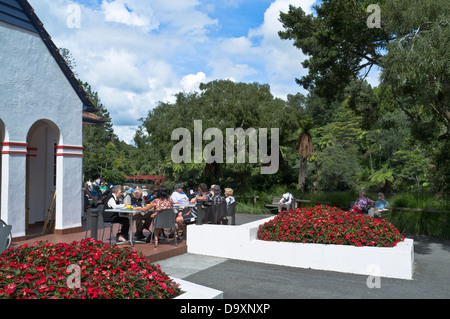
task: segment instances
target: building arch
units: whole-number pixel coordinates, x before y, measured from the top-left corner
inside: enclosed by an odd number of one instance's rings
[[[25,221],[27,229],[29,224],[36,224],[44,221],[53,198],[53,193],[56,189],[57,171],[57,163],[56,156],[57,148],[61,139],[60,129],[53,121],[42,119],[35,122],[30,128],[27,135],[27,149],[26,172]]]

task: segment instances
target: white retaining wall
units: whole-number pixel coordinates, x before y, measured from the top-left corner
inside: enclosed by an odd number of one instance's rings
[[[372,247],[359,247],[344,245],[333,245],[311,244],[272,242],[257,240],[257,232],[260,225],[275,217],[273,217],[246,224],[237,226],[211,225],[188,225],[187,248],[189,253],[235,259],[294,267],[367,275],[404,279],[412,279],[414,258],[413,240],[406,239],[395,247],[384,248]]]

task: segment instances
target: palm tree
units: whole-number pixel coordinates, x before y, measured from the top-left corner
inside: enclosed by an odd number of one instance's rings
[[[304,117],[300,122],[300,129],[299,134],[297,140],[296,149],[301,156],[300,160],[300,164],[298,184],[298,189],[304,192],[305,190],[305,185],[307,164],[307,160],[312,156],[314,152],[314,148],[312,143],[312,139],[310,133],[314,126],[314,123],[312,119],[308,117]]]

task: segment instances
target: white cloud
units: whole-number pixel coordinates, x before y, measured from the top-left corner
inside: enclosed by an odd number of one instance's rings
[[[260,49],[264,53],[263,58],[265,62],[265,70],[271,85],[272,95],[285,99],[287,94],[294,94],[298,91],[302,90],[295,82],[295,78],[299,78],[308,72],[302,68],[301,63],[306,57],[300,50],[294,47],[292,41],[285,41],[280,39],[278,32],[283,30],[282,24],[279,20],[280,12],[288,12],[290,5],[301,7],[308,14],[310,14],[312,5],[317,1],[314,0],[275,0],[266,11],[264,15],[264,23],[257,28],[249,31],[249,39],[260,39],[259,43]]]
[[[184,77],[181,81],[181,86],[183,87],[183,91],[188,92],[196,91],[201,83],[205,83],[208,82],[207,77],[206,79],[206,74],[202,72],[198,72],[197,74],[190,74]]]
[[[104,0],[101,7],[105,16],[105,20],[115,22],[122,23],[127,25],[132,26],[144,27],[147,31],[157,28],[159,24],[153,17],[152,12],[147,10],[143,12],[140,10],[135,10],[135,7],[133,6],[133,2],[121,0],[110,1]],[[140,6],[139,9],[143,9]]]
[[[175,93],[197,91],[200,83],[220,79],[231,79],[237,82],[258,82],[270,85],[275,96],[285,98],[287,94],[294,94],[300,90],[294,79],[301,76],[301,62],[304,57],[299,49],[294,48],[291,42],[279,40],[278,32],[283,28],[278,20],[280,11],[287,12],[289,4],[303,7],[308,13],[315,0],[274,0],[265,13],[263,22],[259,27],[249,31],[247,36],[233,38],[211,37],[211,31],[218,30],[221,21],[211,16],[213,3],[206,7],[197,0],[103,0],[95,7],[80,4],[81,12],[81,28],[69,28],[67,24],[67,7],[74,2],[70,0],[29,0],[57,46],[69,48],[77,64],[76,71],[81,79],[92,86],[110,113],[116,134],[128,143],[132,141],[136,127],[140,125],[139,118],[146,117],[149,111],[161,102],[174,102]],[[229,5],[238,6],[241,0],[235,0]]]

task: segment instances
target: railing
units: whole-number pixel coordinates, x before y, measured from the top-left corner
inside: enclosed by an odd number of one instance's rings
[[[248,199],[249,198],[253,198],[253,204],[255,208],[256,206],[256,204],[257,200],[261,197],[257,196],[233,196],[236,198],[244,198]]]
[[[391,210],[396,210],[413,211],[431,213],[446,214],[450,214],[450,211],[447,211],[430,209],[412,208],[404,207],[388,206],[387,208]]]

